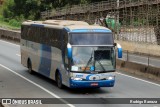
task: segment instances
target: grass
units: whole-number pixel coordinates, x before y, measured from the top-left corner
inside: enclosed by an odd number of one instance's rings
[[[0,20],[0,27],[2,28],[14,30],[19,30],[21,28],[19,27],[10,25],[9,23],[4,21]]]
[[[8,21],[3,21],[5,20],[1,15],[0,17],[0,27],[2,28],[14,30],[19,30],[20,28],[20,22],[16,21],[13,19],[7,22]]]
[[[122,46],[123,50],[128,50],[130,52],[134,52],[138,53],[147,54],[153,56],[158,56],[159,58],[160,54],[160,46],[155,44],[156,45],[152,44],[147,44],[134,42],[122,41],[120,41],[116,40],[115,42],[120,44]]]

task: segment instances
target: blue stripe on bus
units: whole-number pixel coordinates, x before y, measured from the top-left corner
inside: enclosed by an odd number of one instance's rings
[[[115,80],[105,80],[91,81],[79,81],[71,80],[70,78],[70,88],[90,88],[103,87],[113,87],[115,83]],[[93,86],[91,85],[95,83],[99,84],[97,86]]]
[[[31,26],[40,27],[44,27],[44,25],[38,24],[31,24]]]
[[[51,50],[51,46],[43,45],[41,45],[41,49],[40,52],[41,50],[40,59],[41,57],[40,61],[39,72],[40,73],[45,76],[48,77],[50,77],[51,65],[51,57],[52,59]]]
[[[108,29],[109,30],[105,29],[93,29],[94,32],[112,32],[112,31]]]
[[[70,32],[112,32],[112,31],[108,29],[109,30],[105,29],[75,29]]]

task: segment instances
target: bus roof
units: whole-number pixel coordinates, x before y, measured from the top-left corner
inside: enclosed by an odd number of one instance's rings
[[[38,21],[34,21],[28,20],[30,21],[26,21],[21,24],[24,25],[35,26],[51,28],[64,29],[64,28],[69,32],[111,32],[111,30],[105,27],[94,25],[90,25],[86,22],[82,21],[78,21],[66,20],[52,20]]]

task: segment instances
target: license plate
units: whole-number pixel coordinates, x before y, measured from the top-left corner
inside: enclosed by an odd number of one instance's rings
[[[91,86],[98,86],[98,83],[91,83]]]

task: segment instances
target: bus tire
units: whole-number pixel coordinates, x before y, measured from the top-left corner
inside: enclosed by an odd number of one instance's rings
[[[29,59],[27,63],[28,65],[28,72],[31,74],[33,74],[32,65],[30,60]]]
[[[62,89],[63,87],[61,76],[59,72],[57,72],[56,75],[56,81],[58,88]]]

